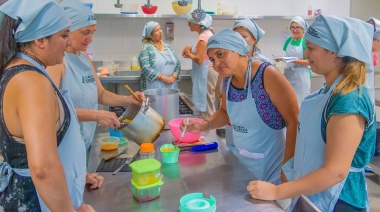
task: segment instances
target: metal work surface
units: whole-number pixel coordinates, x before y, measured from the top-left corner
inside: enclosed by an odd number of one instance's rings
[[[140,203],[133,199],[131,180],[131,172],[121,172],[116,175],[112,175],[112,172],[99,172],[105,179],[103,186],[99,189],[91,191],[87,185],[84,194],[84,203],[92,205],[96,211],[141,211],[145,212],[150,211],[158,212],[163,211],[167,212],[174,211],[178,211],[180,198],[186,194],[194,192],[202,192],[207,198],[210,194],[216,198],[217,207],[217,211],[284,211],[275,201],[261,201],[252,199],[248,194],[246,187],[249,181],[253,180],[252,174],[244,167],[240,163],[236,157],[232,154],[224,143],[216,136],[215,131],[203,134],[208,141],[218,141],[219,145],[218,150],[199,153],[187,152],[180,152],[178,166],[172,165],[162,164],[161,171],[163,175],[162,179],[164,183],[161,188],[161,194],[158,199],[147,202]],[[98,127],[94,138],[89,157],[88,172],[95,172],[95,171],[101,160],[103,152],[101,152],[98,143],[98,138],[106,135],[106,129]],[[174,139],[169,131],[164,131],[155,143],[156,158],[161,162],[161,156],[158,148],[165,143],[171,143]],[[133,142],[129,142],[128,147],[128,154],[133,154],[138,151],[139,146]]]

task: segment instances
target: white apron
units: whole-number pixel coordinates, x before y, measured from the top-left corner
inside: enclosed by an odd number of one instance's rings
[[[325,159],[326,145],[321,134],[321,118],[323,117],[324,109],[328,102],[336,85],[340,82],[342,76],[339,76],[326,94],[320,93],[318,91],[305,99],[302,104],[299,116],[299,121],[297,139],[295,153],[294,157],[287,162],[283,167],[284,173],[289,181],[295,180],[300,178],[323,166]],[[343,181],[322,192],[307,196],[319,209],[325,212],[329,212],[333,210],[338,200],[346,179],[343,180]],[[364,169],[351,168],[349,172],[362,172],[364,175]],[[298,198],[294,198],[292,201],[292,205],[289,209],[293,208]],[[366,209],[369,210],[369,204]]]
[[[292,86],[296,94],[298,102],[298,106],[301,107],[301,104],[305,97],[306,97],[311,94],[310,93],[310,89],[311,83],[309,69],[307,66],[299,65],[297,65],[293,63],[287,63],[287,65],[284,71],[285,76],[288,80]],[[291,57],[296,57],[300,59],[303,59],[303,49],[302,45],[304,37],[302,39],[299,46],[295,46],[290,43],[292,42],[289,42],[289,43],[286,50],[286,56]]]
[[[151,68],[164,75],[165,76],[170,76],[174,73],[176,66],[176,61],[177,61],[173,53],[172,52],[158,51],[157,51],[155,47],[153,47],[156,56],[156,60],[154,64]],[[159,80],[155,80],[151,81],[147,79],[146,80],[146,89],[166,88],[177,89],[178,89],[178,85],[176,80],[173,84],[169,85]]]
[[[252,61],[250,58],[246,76],[245,89],[248,85],[247,99],[240,102],[234,102],[226,100],[227,104],[227,112],[231,123],[233,127],[233,145],[229,145],[229,147],[244,165],[250,170],[257,180],[267,181],[276,184],[280,184],[281,180],[280,177],[285,145],[285,137],[282,129],[280,130],[275,130],[266,125],[261,118],[256,108],[255,100],[252,96],[251,83],[251,67]],[[226,96],[228,96],[228,92],[231,85],[232,76],[228,80],[226,92]]]

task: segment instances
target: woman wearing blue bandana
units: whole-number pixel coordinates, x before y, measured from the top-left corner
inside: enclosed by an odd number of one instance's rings
[[[263,53],[257,45],[260,39],[264,36],[265,32],[265,31],[261,29],[259,25],[252,19],[250,18],[245,18],[247,19],[239,20],[235,21],[234,25],[233,30],[239,33],[244,39],[247,43],[248,44],[252,46],[250,50],[247,55],[248,57],[252,57],[254,61],[255,60],[271,63],[273,66],[273,62],[269,59],[265,57]]]
[[[192,78],[192,100],[201,112],[201,118],[206,119],[212,115],[216,110],[215,106],[216,102],[215,90],[218,77],[217,72],[213,69],[212,64],[209,59],[206,53],[206,45],[210,37],[214,34],[211,28],[212,21],[212,17],[206,13],[202,20],[202,16],[193,15],[194,11],[188,15],[188,25],[190,30],[198,33],[198,38],[194,45],[191,47],[187,45],[183,50],[182,55],[184,58],[188,58],[192,60],[192,69],[190,73]]]
[[[43,0],[9,0],[0,7],[1,16],[0,59],[0,112],[1,116],[0,125],[0,148],[4,158],[4,162],[0,163],[0,211],[94,211],[90,205],[82,205],[86,173],[85,147],[82,140],[74,108],[67,92],[58,89],[45,71],[46,66],[62,63],[65,49],[70,45],[68,37],[70,22],[63,9],[53,1]]]
[[[293,37],[288,38],[285,43],[283,49],[286,53],[286,57],[297,57],[298,59],[292,62],[288,63],[284,71],[285,76],[288,80],[296,93],[299,107],[301,107],[301,104],[305,97],[310,94],[310,88],[311,84],[309,68],[308,67],[309,63],[307,59],[304,59],[304,52],[306,47],[305,43],[304,34],[308,27],[308,23],[300,16],[297,16],[291,19],[290,31],[292,32]],[[280,60],[276,60],[277,62]]]
[[[225,29],[216,34],[209,39],[207,46],[207,53],[215,69],[220,76],[224,77],[221,108],[208,119],[201,123],[191,119],[188,124],[187,131],[195,133],[225,126],[229,121],[233,127],[233,133],[234,147],[232,150],[244,166],[250,170],[256,179],[269,181],[275,184],[281,184],[281,165],[293,156],[297,123],[298,110],[296,97],[292,88],[283,75],[273,66],[268,63],[264,63],[257,61],[253,62],[246,55],[251,48],[238,33],[229,29]],[[286,146],[285,151],[285,138],[283,130],[287,125]]]
[[[146,89],[169,88],[174,89],[178,89],[177,79],[180,73],[181,67],[180,62],[172,49],[169,44],[162,42],[163,35],[161,27],[158,22],[150,21],[145,24],[142,35],[143,39],[143,46],[139,56],[139,62],[142,72],[140,79],[140,86],[142,91]]]
[[[92,41],[93,34],[96,30],[96,18],[90,8],[86,7],[80,0],[64,0],[58,4],[63,7],[71,21],[70,38],[72,45],[67,48],[64,59],[64,63],[48,68],[49,75],[52,77],[57,86],[70,92],[70,96],[76,110],[77,115],[80,122],[80,127],[87,151],[89,150],[94,136],[97,123],[107,128],[120,127],[120,122],[115,113],[104,110],[98,110],[98,104],[110,106],[115,106],[135,104],[141,104],[131,96],[123,96],[115,94],[104,89],[90,59],[86,53],[88,46]],[[144,99],[144,95],[140,92],[135,93]],[[102,178],[100,175],[98,178]]]
[[[355,211],[369,211],[368,195],[365,176],[363,167],[373,158],[376,129],[376,121],[374,107],[365,84],[366,68],[365,64],[371,63],[371,50],[373,38],[373,26],[357,19],[333,16],[320,15],[315,20],[306,33],[307,46],[306,55],[313,71],[324,76],[327,83],[319,90],[304,99],[300,112],[296,148],[294,158],[284,165],[283,169],[289,182],[276,186],[268,182],[256,181],[250,182],[247,188],[253,198],[268,200],[274,200],[292,198],[293,206],[300,194],[305,195],[322,211],[342,211],[346,212]]]

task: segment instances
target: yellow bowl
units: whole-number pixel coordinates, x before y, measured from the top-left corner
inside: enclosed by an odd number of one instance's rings
[[[192,8],[192,4],[191,2],[187,2],[189,3],[185,6],[180,6],[179,7],[178,2],[172,2],[172,7],[175,13],[178,14],[186,14],[190,12]]]

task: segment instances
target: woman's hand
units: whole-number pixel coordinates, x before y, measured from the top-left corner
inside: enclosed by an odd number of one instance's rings
[[[127,96],[131,99],[129,99],[129,103],[130,105],[132,104],[137,105],[141,105],[141,103],[132,96]],[[144,93],[140,92],[141,91],[136,91],[135,94],[138,97],[143,101],[147,101],[146,100]]]
[[[185,126],[187,125],[186,131],[192,133],[197,134],[195,133],[199,133],[203,131],[202,129],[203,127],[203,123],[198,122],[196,119],[189,119],[189,121],[186,125],[186,120],[185,118],[180,125],[181,132],[183,130]],[[208,125],[207,121],[206,124]]]
[[[96,113],[96,122],[106,128],[111,128],[120,127],[120,122],[118,118],[114,112],[111,112],[103,110],[97,110]]]
[[[95,212],[94,208],[90,205],[86,204],[83,204],[75,211],[80,212]]]
[[[92,189],[96,189],[101,187],[104,181],[104,177],[95,173],[87,173],[86,176],[86,184],[90,184],[91,185],[90,188]]]
[[[189,58],[189,53],[191,53],[191,46],[187,45],[186,45],[182,52],[182,56],[185,58]]]
[[[271,183],[263,181],[250,181],[247,187],[247,191],[249,192],[251,197],[256,199],[265,200],[277,200],[278,198],[278,191],[277,186]]]
[[[160,79],[160,80],[169,85],[173,84],[173,83],[177,80],[172,77],[170,76],[165,76],[163,75]]]

